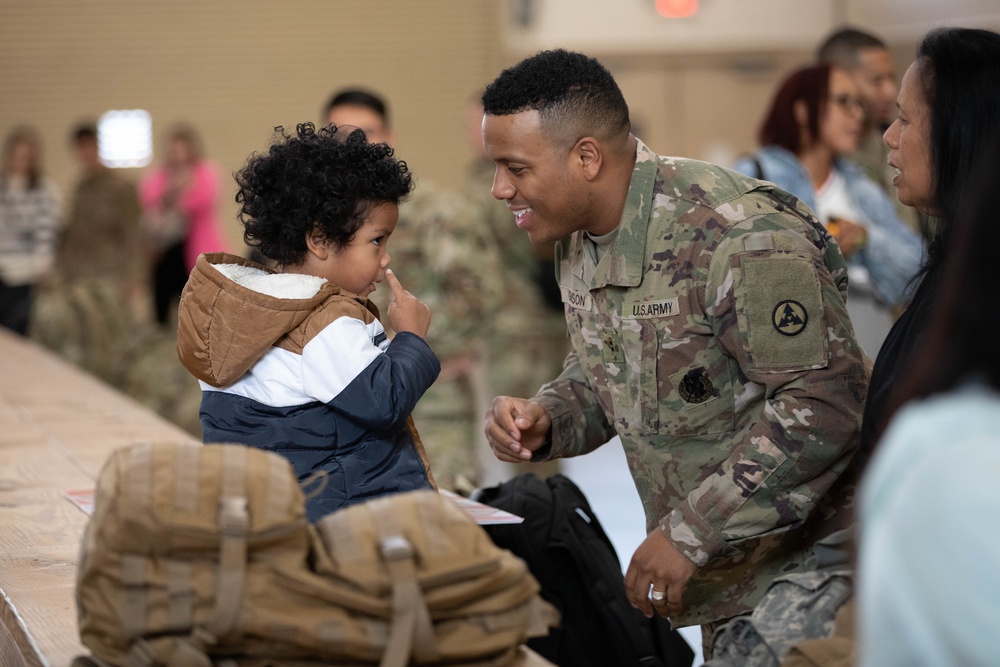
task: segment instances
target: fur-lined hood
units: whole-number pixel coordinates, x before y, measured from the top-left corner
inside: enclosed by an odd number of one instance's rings
[[[224,253],[213,253],[200,256],[182,293],[178,318],[178,355],[182,363],[195,377],[215,387],[227,386],[237,380],[274,345],[299,353],[314,331],[320,330],[334,317],[347,314],[367,322],[377,318],[377,312],[367,300],[346,291],[320,277],[276,272],[244,258]]]

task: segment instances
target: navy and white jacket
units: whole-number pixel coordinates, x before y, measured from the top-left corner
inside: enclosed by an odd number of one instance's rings
[[[428,461],[409,414],[440,371],[440,362],[425,341],[414,333],[399,333],[389,343],[373,304],[318,277],[278,273],[235,255],[215,253],[200,256],[185,287],[179,309],[178,354],[185,367],[200,380],[203,394],[200,417],[205,443],[238,443],[278,452],[290,460],[301,483],[320,470],[328,476],[324,490],[306,502],[310,522],[350,504],[385,494],[433,487]]]

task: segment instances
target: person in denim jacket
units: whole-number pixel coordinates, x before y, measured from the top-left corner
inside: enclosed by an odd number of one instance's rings
[[[870,179],[860,167],[843,156],[854,152],[862,135],[864,118],[856,83],[842,70],[824,65],[795,70],[780,86],[759,133],[761,148],[752,156],[739,160],[733,168],[748,175],[772,182],[796,196],[814,212],[838,240],[849,266],[855,304],[850,301],[852,319],[861,320],[872,317],[882,320],[868,328],[875,330],[869,336],[859,335],[867,352],[873,357],[894,318],[905,306],[912,295],[913,281],[923,258],[923,245],[919,236],[898,217],[895,207],[878,184]],[[865,310],[862,300],[875,301]]]

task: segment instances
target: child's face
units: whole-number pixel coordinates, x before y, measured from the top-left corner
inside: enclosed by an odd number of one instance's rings
[[[322,277],[344,289],[364,297],[375,291],[377,283],[382,281],[384,272],[390,261],[390,257],[387,251],[388,238],[395,229],[398,221],[398,206],[390,203],[380,203],[373,208],[362,226],[348,244],[332,252]]]

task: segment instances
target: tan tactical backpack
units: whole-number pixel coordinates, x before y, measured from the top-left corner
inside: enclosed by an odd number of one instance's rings
[[[526,638],[545,634],[557,620],[556,611],[538,596],[538,585],[520,559],[494,546],[487,534],[452,501],[431,490],[388,495],[330,514],[313,527],[305,520],[304,499],[289,462],[278,455],[242,445],[138,444],[113,452],[99,475],[93,515],[83,537],[76,592],[81,639],[92,653],[78,664],[189,667],[217,665],[493,665],[509,664]]]

